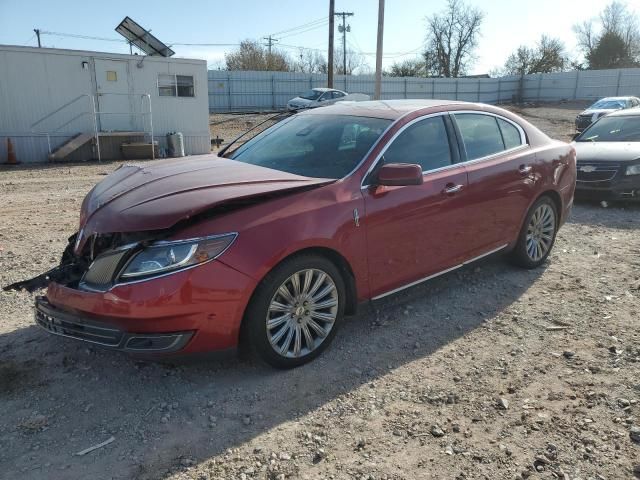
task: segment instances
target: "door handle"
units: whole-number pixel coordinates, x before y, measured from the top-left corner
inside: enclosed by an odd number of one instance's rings
[[[443,191],[444,194],[454,194],[462,190],[463,186],[464,185],[458,184],[453,184],[451,183],[446,185]]]
[[[527,175],[532,172],[532,167],[529,165],[524,165],[524,164],[519,166],[519,173],[523,175]]]

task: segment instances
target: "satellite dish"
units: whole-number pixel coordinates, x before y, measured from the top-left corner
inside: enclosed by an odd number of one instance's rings
[[[170,57],[176,53],[170,48],[150,33],[150,31],[146,30],[128,16],[126,16],[121,23],[114,29],[125,38],[130,44],[134,45],[150,56],[157,56]]]

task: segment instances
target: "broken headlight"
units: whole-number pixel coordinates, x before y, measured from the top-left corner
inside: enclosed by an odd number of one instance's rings
[[[196,239],[173,241],[167,241],[157,242],[148,246],[132,257],[120,274],[120,279],[131,279],[142,277],[153,276],[182,269],[209,261],[218,257],[231,245],[237,236],[236,232],[231,234],[218,235]]]

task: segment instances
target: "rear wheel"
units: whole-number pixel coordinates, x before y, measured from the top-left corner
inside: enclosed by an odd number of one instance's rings
[[[278,368],[291,368],[304,364],[319,355],[329,344],[335,335],[336,329],[344,314],[346,291],[344,281],[335,265],[324,257],[313,255],[302,255],[285,261],[268,274],[259,286],[247,310],[245,321],[246,334],[252,349],[261,359]]]
[[[547,196],[542,196],[530,209],[518,239],[516,246],[512,252],[511,257],[514,263],[522,267],[531,269],[539,266],[545,262],[554,244],[556,236],[558,222],[556,205],[551,198]]]

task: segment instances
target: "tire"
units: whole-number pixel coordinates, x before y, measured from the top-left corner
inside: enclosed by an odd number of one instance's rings
[[[284,369],[293,368],[309,362],[325,350],[334,338],[337,328],[344,316],[346,301],[346,289],[344,280],[339,270],[331,261],[320,255],[304,254],[285,260],[271,271],[259,284],[246,311],[243,328],[251,351],[262,360],[274,367]],[[296,276],[298,296],[296,295]]]
[[[518,266],[528,269],[533,269],[538,267],[546,261],[554,245],[558,228],[558,216],[556,204],[550,197],[545,195],[538,199],[530,209],[520,232],[516,245],[511,253],[511,261]]]

